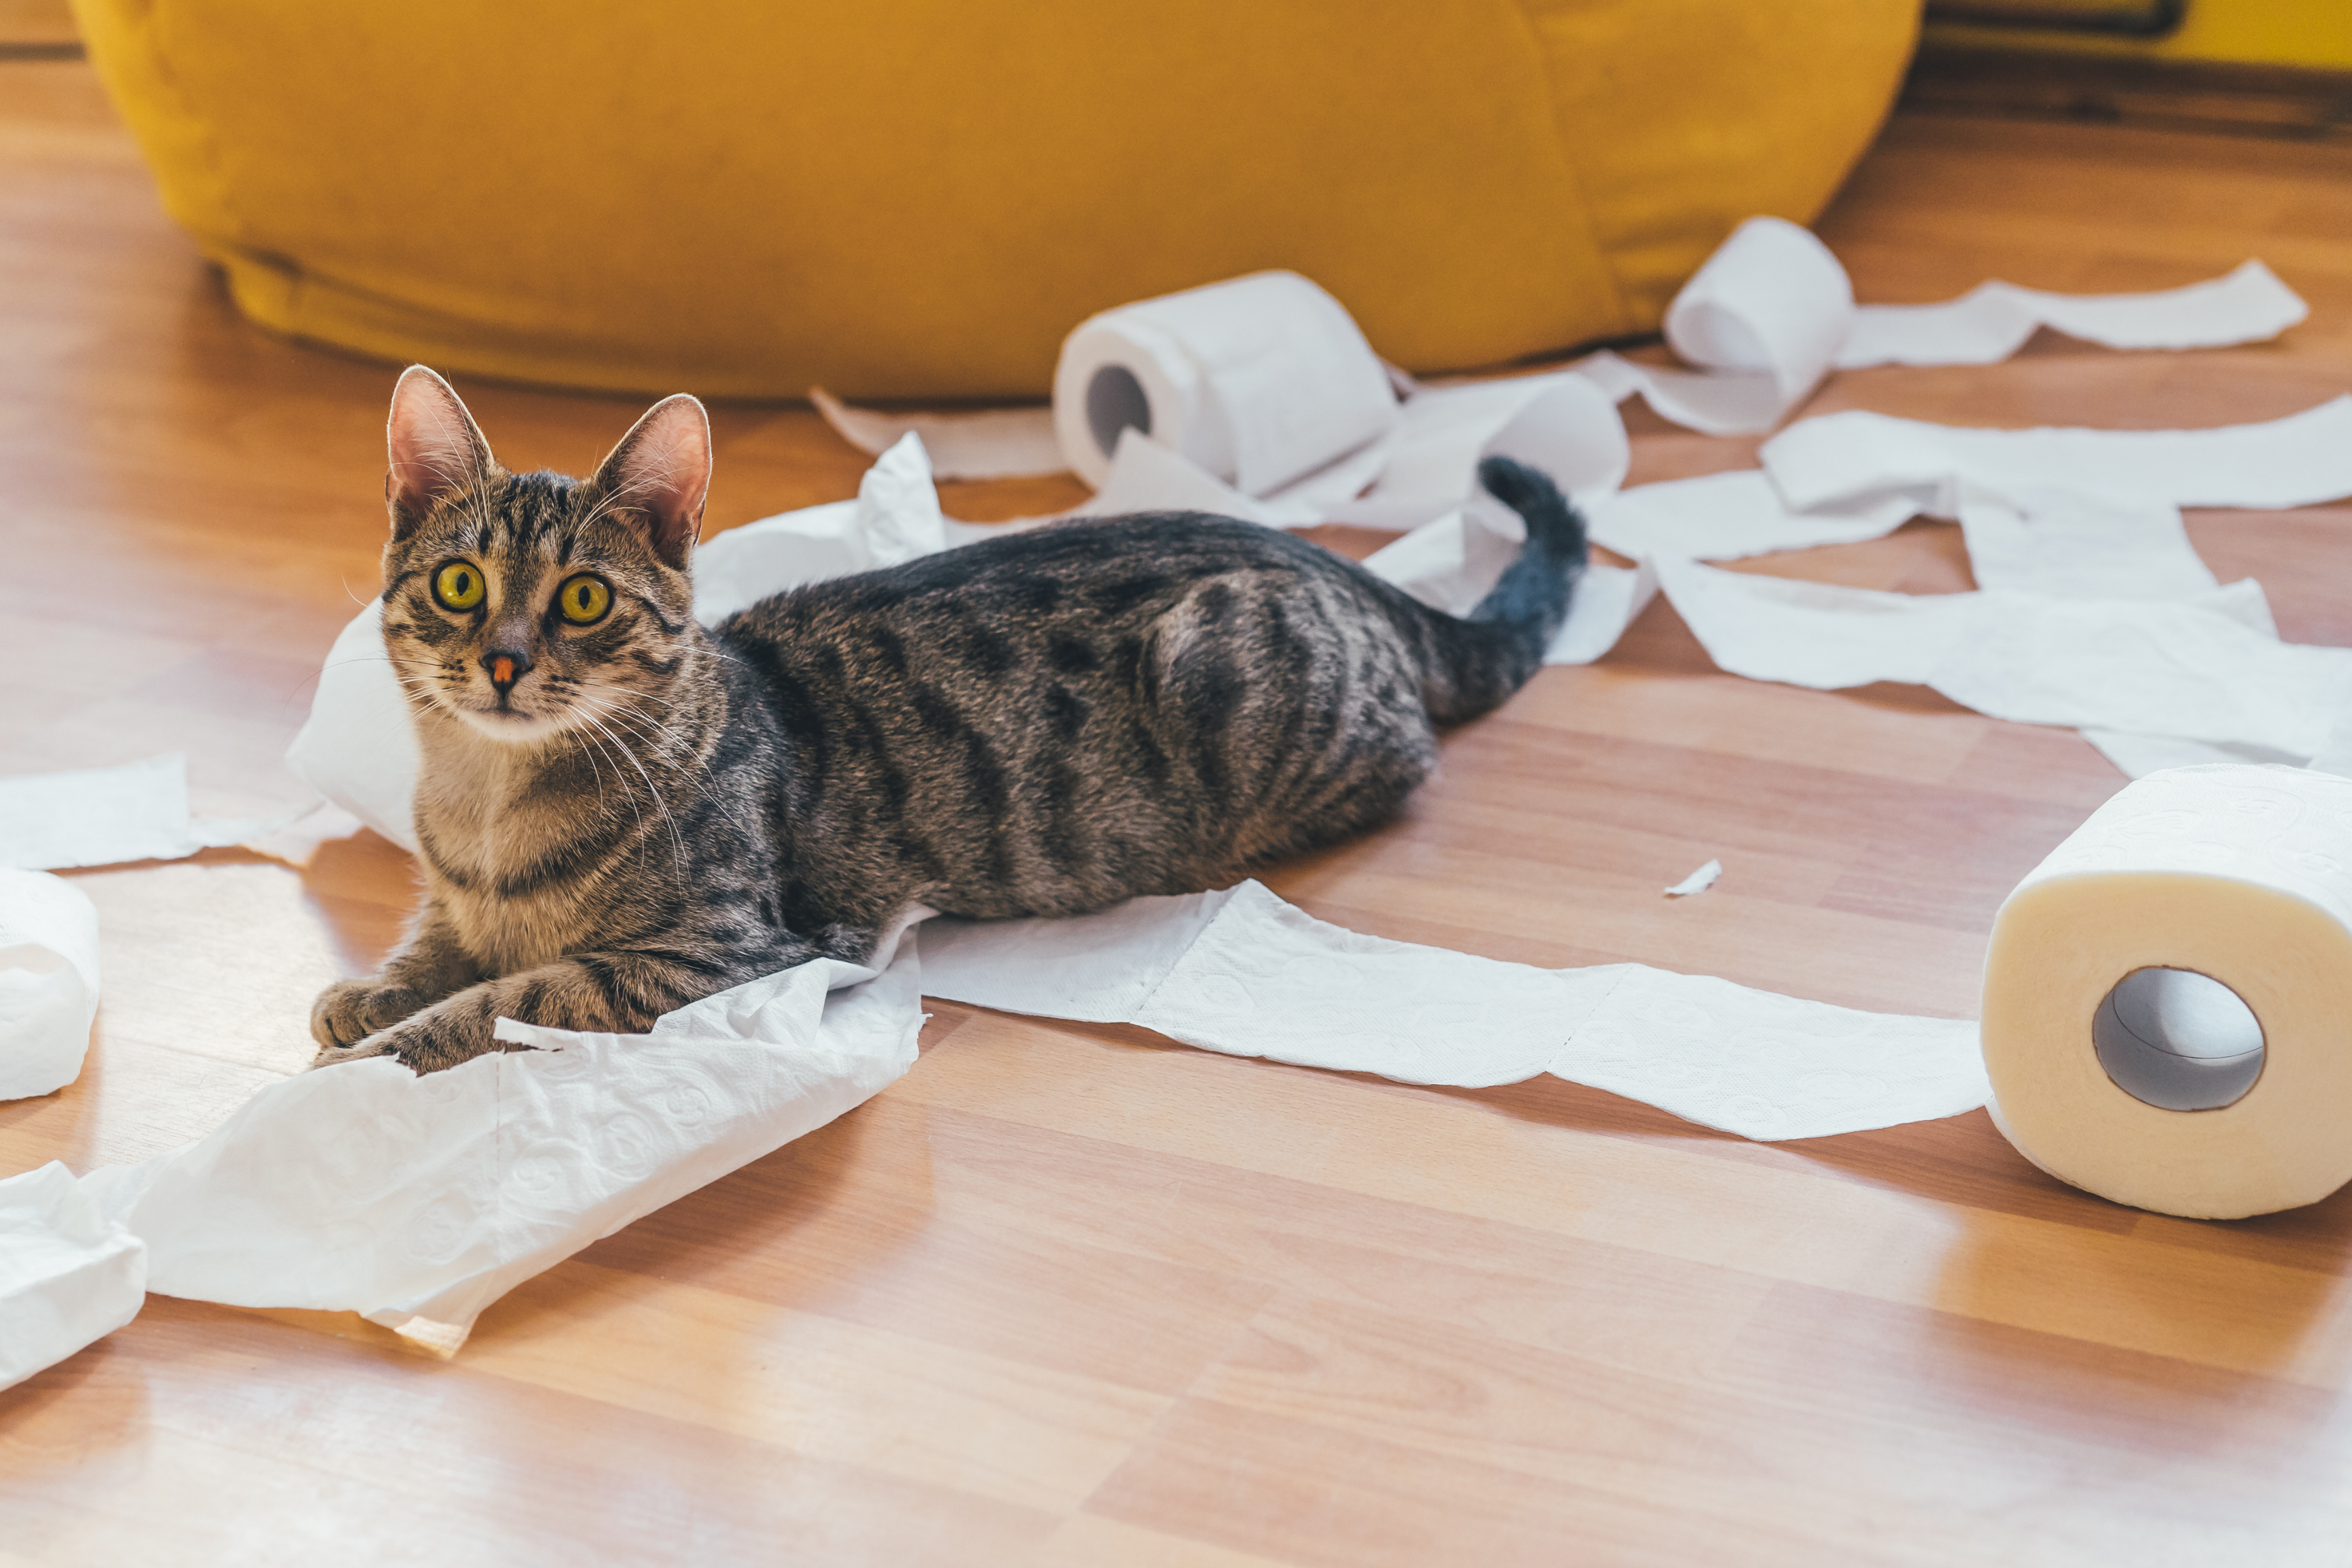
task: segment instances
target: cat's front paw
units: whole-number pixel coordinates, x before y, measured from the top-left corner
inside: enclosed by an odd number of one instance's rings
[[[323,1046],[311,1065],[314,1068],[377,1057],[391,1057],[420,1075],[444,1070],[487,1053],[501,1049],[493,1036],[494,1021],[476,1019],[469,1010],[444,1005],[408,1018],[351,1044]]]
[[[362,1040],[412,1016],[424,1003],[408,988],[374,980],[344,980],[329,986],[314,1002],[310,1029],[321,1048],[319,1060],[347,1059]]]

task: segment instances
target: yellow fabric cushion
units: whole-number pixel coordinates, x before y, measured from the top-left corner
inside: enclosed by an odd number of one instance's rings
[[[1381,0],[1290,6],[1227,0],[1152,7],[1042,0],[1004,7],[923,0],[883,7],[708,0],[701,7],[575,6],[543,0],[75,0],[89,52],[154,168],[168,209],[226,272],[239,308],[267,327],[372,354],[501,377],[600,388],[794,397],[817,382],[857,397],[1041,396],[1065,332],[1097,309],[1262,268],[1289,268],[1320,282],[1352,310],[1379,351],[1416,372],[1480,365],[1654,329],[1675,288],[1743,216],[1813,218],[1878,126],[1915,38],[1917,0],[1812,0],[1800,7],[1730,0]]]

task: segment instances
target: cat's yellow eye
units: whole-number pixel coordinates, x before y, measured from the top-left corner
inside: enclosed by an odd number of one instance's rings
[[[558,591],[557,605],[564,619],[572,624],[585,626],[600,620],[611,607],[612,591],[604,579],[591,574],[580,574],[566,580]]]
[[[433,595],[442,607],[456,612],[470,611],[483,601],[486,590],[483,577],[478,567],[462,561],[453,561],[439,567],[433,580]]]

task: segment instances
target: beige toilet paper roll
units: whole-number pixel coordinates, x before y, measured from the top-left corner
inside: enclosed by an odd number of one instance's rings
[[[2171,769],[2134,782],[2100,808],[2013,890],[1997,917],[1987,958],[1981,1037],[1997,1124],[2023,1155],[2057,1178],[2127,1205],[2190,1217],[2234,1218],[2313,1204],[2352,1179],[2352,780],[2291,767],[2217,765]]]
[[[1264,496],[1376,441],[1395,427],[1399,412],[1387,371],[1343,306],[1314,283],[1292,272],[1255,274],[1108,310],[1082,322],[1065,342],[1055,377],[1054,418],[1057,444],[1073,470],[1099,489],[1123,430],[1131,426],[1250,496]]]

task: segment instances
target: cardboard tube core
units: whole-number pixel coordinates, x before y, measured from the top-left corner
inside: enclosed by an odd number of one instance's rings
[[[2242,1100],[2261,1076],[2266,1052],[2262,1025],[2247,1004],[2229,985],[2196,971],[2166,967],[2145,967],[2132,971],[2107,992],[2095,1013],[2091,1034],[2098,1059],[2112,1082],[2137,1100],[2163,1110],[2189,1112],[2215,1110]]]
[[[1147,436],[1152,434],[1152,413],[1149,398],[1138,377],[1124,365],[1109,364],[1097,369],[1086,388],[1086,409],[1089,430],[1105,456],[1115,453],[1118,437],[1125,428],[1135,427]]]

